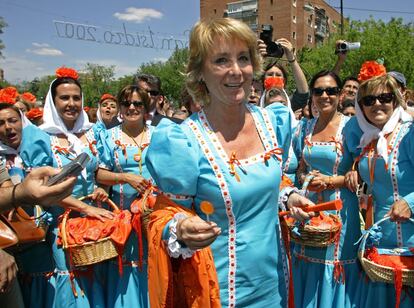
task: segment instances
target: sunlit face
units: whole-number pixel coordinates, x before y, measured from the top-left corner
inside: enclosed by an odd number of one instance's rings
[[[121,116],[126,124],[133,122],[141,123],[144,122],[144,117],[146,112],[145,109],[143,101],[141,97],[137,92],[133,92],[131,96],[128,100],[120,102],[120,112]],[[127,104],[126,102],[130,103],[132,104]]]
[[[359,87],[359,83],[357,81],[351,80],[347,80],[344,85],[342,89],[343,96],[344,100],[346,99],[350,99],[355,100]]]
[[[374,105],[368,107],[362,104],[362,109],[364,114],[369,122],[375,126],[381,129],[388,121],[391,117],[395,108],[395,100],[391,101],[392,102],[382,104],[378,99],[376,99]],[[378,96],[378,95],[386,93],[392,93],[392,91],[385,87],[378,88],[372,93],[370,95]]]
[[[82,110],[82,96],[80,88],[75,84],[69,84],[60,84],[56,89],[56,95],[54,99],[55,105],[57,112],[63,121],[67,128],[71,129],[74,125]]]
[[[18,148],[21,142],[22,132],[22,122],[19,114],[14,110],[10,108],[5,108],[7,109],[0,110],[0,141],[6,145],[14,149]]]
[[[312,92],[312,101],[314,105],[321,115],[323,114],[328,115],[337,110],[339,98],[339,92],[333,95],[329,95],[326,90],[319,96]],[[314,85],[314,89],[321,89],[334,88],[338,87],[336,82],[331,76],[327,75],[321,77],[317,79]]]
[[[261,94],[262,96],[262,87],[260,83],[255,81],[254,81],[251,86],[249,98],[249,103],[256,104],[254,105],[259,105]]]
[[[344,108],[342,111],[343,114],[347,116],[351,116],[350,117],[355,115],[356,113],[355,108],[353,106],[349,106],[349,107]]]
[[[106,99],[108,100],[104,100],[100,105],[100,107],[101,117],[104,123],[107,124],[111,123],[113,117],[117,116],[119,110],[116,102],[110,99]]]
[[[204,81],[209,92],[211,104],[221,104],[229,106],[241,104],[246,100],[250,92],[253,76],[253,68],[248,47],[246,43],[238,39],[226,40],[221,37],[215,37],[210,52],[204,61],[201,76]]]

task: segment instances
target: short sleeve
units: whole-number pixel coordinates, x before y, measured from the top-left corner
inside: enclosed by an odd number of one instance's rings
[[[113,130],[114,129],[108,130],[103,129],[98,132],[94,131],[97,142],[97,149],[99,157],[99,168],[101,168],[109,170],[114,170],[113,158],[114,156],[114,148],[111,144],[111,135]]]
[[[272,119],[272,123],[275,130],[278,143],[279,147],[283,149],[283,163],[285,163],[288,157],[289,153],[289,147],[290,149],[292,135],[291,122],[292,121],[291,114],[288,108],[282,104],[272,104],[266,108],[270,114]]]
[[[298,160],[302,159],[302,155],[304,144],[304,140],[306,133],[306,129],[309,120],[305,118],[300,121],[293,135],[292,142],[292,146],[296,156],[297,156]]]
[[[177,124],[169,120],[163,119],[153,132],[151,140],[146,157],[146,163],[149,171],[156,184],[163,192],[186,197],[190,197],[183,201],[181,198],[174,200],[185,206],[191,206],[192,201],[192,197],[196,195],[198,178],[200,173],[199,166],[199,162],[201,154],[198,143],[186,123]]]
[[[33,125],[29,125],[23,129],[22,137],[23,136],[20,148],[20,155],[24,164],[26,168],[30,169],[35,167],[46,166],[53,166],[53,156],[52,154],[50,137],[48,134],[37,127]]]
[[[343,136],[343,146],[344,156],[349,156],[352,161],[353,161],[359,156],[361,152],[361,148],[359,147],[360,141],[362,135],[362,131],[359,126],[355,116],[350,118],[348,122],[345,125],[342,132]]]

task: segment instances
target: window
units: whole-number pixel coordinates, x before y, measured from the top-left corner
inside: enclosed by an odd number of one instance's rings
[[[292,0],[292,4],[295,8],[296,6],[296,0]]]
[[[312,43],[313,39],[312,41],[312,35],[308,34],[307,39],[309,43]]]
[[[296,39],[296,32],[293,32],[292,35],[292,37],[295,41]]]
[[[273,5],[273,0],[270,0],[270,4]]]
[[[294,15],[292,20],[294,24],[295,22],[296,24],[296,16]]]
[[[273,21],[273,16],[271,14],[270,19],[271,20]]]
[[[215,8],[214,10],[214,14],[217,14],[217,10]]]

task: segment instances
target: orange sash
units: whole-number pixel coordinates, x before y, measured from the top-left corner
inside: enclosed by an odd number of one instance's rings
[[[187,259],[178,258],[174,259],[169,257],[165,243],[162,237],[163,230],[166,224],[179,212],[183,212],[189,216],[197,215],[192,211],[175,203],[163,195],[159,195],[154,207],[154,211],[150,216],[150,220],[147,231],[149,247],[148,248],[148,282],[150,302],[151,307],[160,308],[170,308],[177,307],[181,308],[192,307],[196,308],[221,307],[217,275],[212,254],[210,248],[206,248],[196,251],[192,257]]]

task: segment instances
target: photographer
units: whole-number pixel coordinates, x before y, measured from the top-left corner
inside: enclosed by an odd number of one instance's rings
[[[278,46],[281,51],[277,55],[281,57],[285,55],[288,63],[290,64],[295,82],[296,90],[291,98],[292,111],[300,109],[305,106],[309,98],[309,88],[304,74],[296,58],[295,52],[292,43],[285,39],[284,37],[273,42],[271,41],[266,43],[263,39],[258,39],[258,50],[262,57],[269,57],[264,68],[264,79],[267,77],[276,76],[283,77],[285,86],[286,87],[288,76],[285,68],[279,63],[281,59],[270,59],[269,54],[269,44]],[[262,34],[260,38],[264,38]]]

